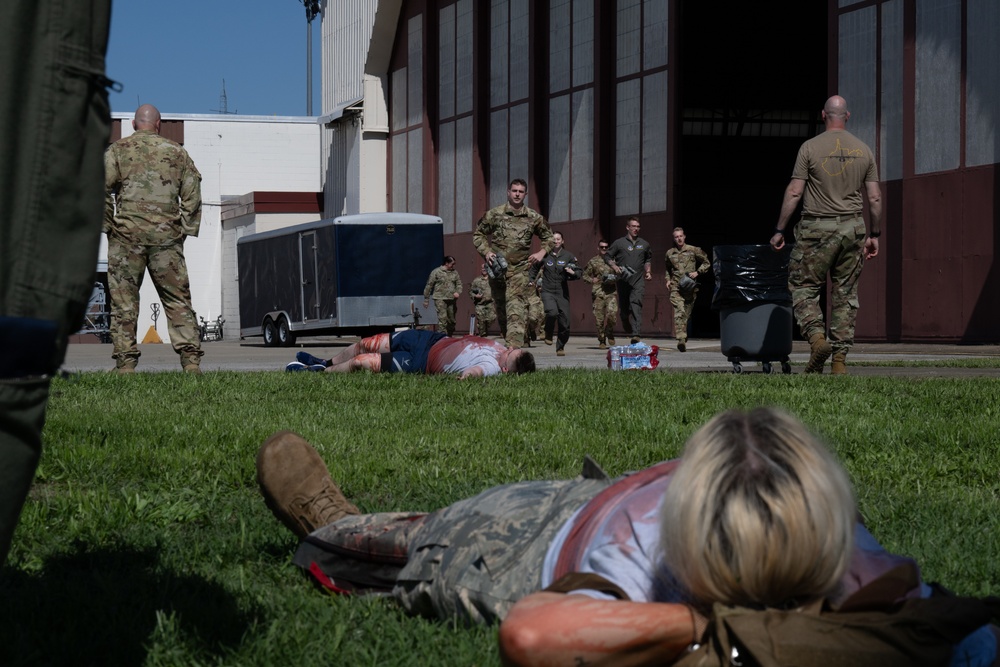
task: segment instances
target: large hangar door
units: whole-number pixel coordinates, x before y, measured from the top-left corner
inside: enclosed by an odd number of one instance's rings
[[[821,1],[779,0],[769,3],[713,3],[700,0],[679,0],[676,66],[678,79],[676,96],[679,139],[675,156],[675,222],[685,228],[689,243],[703,248],[711,259],[714,245],[766,243],[774,226],[799,145],[819,130],[819,112],[827,96],[828,48],[829,36],[827,3]],[[719,313],[710,309],[713,284],[705,280],[690,323],[693,337],[718,337]]]

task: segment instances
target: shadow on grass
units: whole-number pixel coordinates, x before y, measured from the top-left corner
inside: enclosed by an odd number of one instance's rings
[[[88,550],[82,545],[77,552],[48,559],[39,575],[4,568],[0,578],[0,665],[142,665],[154,634],[170,633],[172,646],[184,645],[186,655],[214,656],[238,645],[254,614],[241,611],[231,593],[199,576],[184,575],[162,569],[155,549]]]

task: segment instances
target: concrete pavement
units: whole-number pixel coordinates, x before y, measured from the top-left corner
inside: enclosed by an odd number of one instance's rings
[[[1000,359],[1000,345],[908,344],[860,343],[855,346],[848,358],[849,373],[856,375],[880,375],[924,377],[1000,377],[1000,366],[992,368],[953,368],[932,365],[903,367],[865,366],[856,363],[869,361],[940,362],[964,358],[985,358]],[[351,337],[318,337],[303,339],[290,348],[266,348],[259,338],[203,343],[205,353],[202,364],[203,371],[279,371],[294,358],[297,350],[304,349],[316,356],[328,358],[358,339]],[[690,339],[685,353],[678,352],[673,339],[649,338],[646,342],[660,347],[658,372],[733,372],[733,364],[722,354],[719,339]],[[587,335],[570,338],[564,357],[556,357],[555,348],[536,341],[532,347],[538,368],[607,368],[606,352],[598,349],[596,338]],[[70,371],[108,371],[114,368],[110,344],[70,344],[63,370]],[[138,368],[139,372],[180,371],[179,361],[169,344],[145,344],[139,346],[142,354]],[[793,374],[800,374],[809,356],[808,343],[796,340],[790,358]],[[743,362],[743,373],[762,373],[761,363]],[[772,373],[781,374],[780,363],[774,363]],[[627,343],[627,339],[619,339],[618,343]]]

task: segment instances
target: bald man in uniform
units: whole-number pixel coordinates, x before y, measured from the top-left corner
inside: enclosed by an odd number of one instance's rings
[[[864,262],[878,256],[883,206],[874,153],[866,144],[845,129],[850,115],[845,98],[835,95],[826,100],[822,113],[826,131],[804,143],[799,151],[790,183],[786,188],[778,220],[769,244],[777,251],[784,247],[786,226],[801,200],[803,212],[794,232],[796,244],[790,255],[789,282],[795,316],[803,335],[810,342],[811,354],[805,373],[822,373],[826,359],[832,354],[831,373],[846,374],[846,356],[852,346],[858,307],[858,283]],[[832,284],[829,340],[819,299],[826,286],[827,274]],[[863,212],[863,193],[868,199],[871,229],[867,233]]]
[[[185,372],[199,374],[202,352],[197,323],[193,308],[183,245],[187,236],[198,236],[201,219],[201,175],[185,149],[178,144],[159,135],[161,124],[160,111],[146,103],[137,109],[132,122],[134,133],[112,144],[105,153],[105,184],[107,192],[104,225],[108,238],[108,273],[112,307],[111,332],[117,373],[134,373],[140,354],[136,344],[139,304],[139,290],[147,269],[153,282],[167,317],[171,344]]]

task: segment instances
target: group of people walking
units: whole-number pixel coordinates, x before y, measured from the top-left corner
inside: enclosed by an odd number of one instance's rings
[[[811,348],[806,373],[822,373],[826,360],[832,356],[831,373],[846,374],[846,356],[852,344],[858,307],[858,283],[864,262],[878,255],[883,207],[875,156],[867,145],[845,129],[850,115],[845,98],[835,95],[827,100],[821,114],[826,131],[801,145],[769,244],[776,252],[784,248],[786,230],[800,204],[802,212],[795,230],[796,246],[790,255],[789,284],[795,317]],[[540,275],[545,317],[545,339],[549,344],[558,325],[557,352],[561,354],[569,335],[570,322],[567,281],[582,278],[590,284],[598,342],[602,349],[615,343],[614,334],[619,314],[622,328],[634,344],[641,339],[644,284],[652,279],[650,243],[640,236],[640,220],[635,216],[628,218],[625,235],[612,243],[600,238],[597,253],[580,273],[574,255],[565,249],[562,234],[551,230],[544,217],[525,205],[527,184],[519,178],[509,184],[506,203],[488,211],[480,220],[473,235],[474,246],[488,265],[502,255],[507,262],[506,270],[492,274],[488,282],[502,336],[510,348],[529,345],[529,315],[536,277]],[[684,228],[673,228],[673,246],[665,254],[665,284],[670,293],[678,351],[686,352],[688,324],[699,289],[698,281],[712,266],[702,248],[688,244]],[[831,285],[829,334],[819,299],[829,279]],[[870,229],[866,224],[863,213],[865,199],[869,205]],[[539,238],[541,249],[531,254],[532,237]]]
[[[640,341],[645,282],[652,280],[651,244],[639,236],[640,222],[636,215],[628,219],[625,236],[611,243],[601,238],[596,255],[582,268],[576,256],[566,248],[563,234],[550,228],[544,217],[526,205],[527,184],[521,179],[515,179],[508,185],[507,202],[486,212],[480,220],[473,235],[473,243],[485,262],[469,289],[475,308],[475,335],[486,336],[495,318],[499,324],[501,336],[509,347],[530,347],[532,340],[542,338],[547,345],[555,344],[557,355],[562,356],[571,331],[568,281],[581,279],[590,284],[594,318],[600,350],[616,344],[615,329],[620,318],[625,332],[633,343]],[[710,264],[704,251],[686,243],[683,228],[674,229],[674,247],[666,254],[666,280],[675,314],[675,330],[680,352],[686,349],[687,327],[697,292],[697,278],[707,272]],[[430,275],[424,291],[424,306],[434,299],[440,328],[450,336],[454,334],[457,303],[463,283],[455,267],[455,258],[449,255]],[[533,238],[539,238],[541,249],[534,253],[530,252]],[[499,267],[491,272],[489,266]]]

